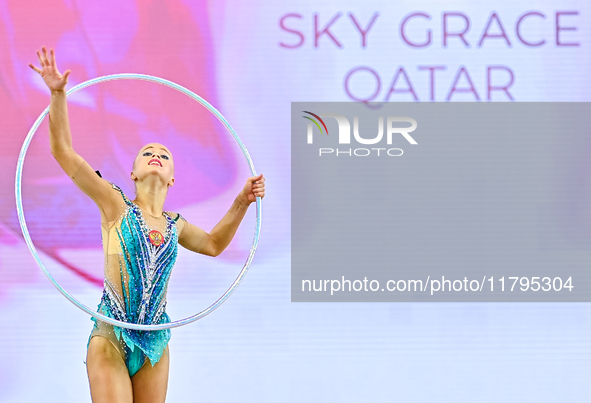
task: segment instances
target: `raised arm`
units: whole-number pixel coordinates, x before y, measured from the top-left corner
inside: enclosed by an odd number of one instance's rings
[[[195,252],[211,256],[217,256],[223,252],[230,243],[234,236],[250,204],[255,201],[257,196],[263,198],[265,195],[265,179],[261,173],[258,177],[249,177],[244,187],[233,203],[229,210],[216,226],[212,230],[209,234],[203,230],[183,220],[179,229],[179,243],[184,247]]]
[[[49,132],[51,153],[64,171],[80,189],[95,201],[107,221],[115,219],[118,213],[119,203],[117,199],[118,194],[112,190],[111,184],[98,176],[86,161],[73,150],[67,107],[65,87],[71,70],[66,71],[63,75],[58,72],[55,57],[55,52],[51,48],[49,56],[44,46],[42,52],[36,51],[41,68],[28,64],[32,69],[40,74],[51,92],[51,97],[49,113]]]

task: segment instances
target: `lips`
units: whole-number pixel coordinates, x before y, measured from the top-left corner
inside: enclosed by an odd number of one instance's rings
[[[162,163],[157,159],[154,159],[150,160],[148,165],[156,165],[156,164],[160,166],[161,167],[162,167]]]

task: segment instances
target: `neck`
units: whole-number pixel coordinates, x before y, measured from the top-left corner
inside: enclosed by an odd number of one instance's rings
[[[136,196],[134,203],[136,204],[153,217],[158,217],[162,216],[164,203],[167,195],[168,188],[166,184],[164,184],[158,180],[155,176],[152,181],[148,179],[141,181],[136,181]]]

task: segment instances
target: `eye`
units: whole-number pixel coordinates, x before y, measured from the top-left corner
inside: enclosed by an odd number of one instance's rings
[[[151,156],[154,155],[150,152],[145,152],[141,155],[144,156]]]
[[[169,160],[169,157],[166,155],[163,154],[161,155],[162,159]]]

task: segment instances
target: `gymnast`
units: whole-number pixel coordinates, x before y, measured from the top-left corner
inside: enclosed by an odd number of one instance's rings
[[[172,268],[176,260],[179,243],[188,250],[211,256],[218,256],[230,243],[250,204],[266,194],[263,174],[249,178],[227,213],[209,234],[198,227],[189,223],[179,214],[163,210],[168,189],[174,185],[174,160],[169,149],[158,143],[149,143],[141,148],[134,161],[130,177],[135,186],[135,200],[130,200],[118,186],[100,177],[83,158],[73,150],[69,123],[65,88],[70,71],[60,74],[56,65],[55,50],[43,48],[36,53],[41,67],[28,65],[40,75],[51,92],[49,115],[49,130],[51,153],[64,171],[81,190],[93,200],[100,210],[103,248],[105,257],[104,274],[104,290],[97,312],[123,322],[151,325],[171,322],[166,310],[166,291]],[[93,318],[95,323],[88,341],[86,363],[92,401],[96,403],[135,402],[165,402],[169,369],[169,349],[170,329],[151,331],[132,330],[111,325]]]

